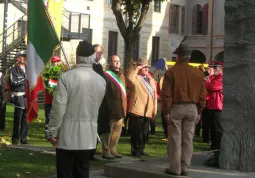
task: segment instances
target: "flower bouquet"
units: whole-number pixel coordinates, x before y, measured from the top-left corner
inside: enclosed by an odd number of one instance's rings
[[[63,72],[63,66],[62,64],[57,66],[49,65],[45,68],[43,75],[43,78],[45,86],[45,89],[49,91],[49,92],[53,97],[55,89],[57,85],[59,77],[60,77]]]

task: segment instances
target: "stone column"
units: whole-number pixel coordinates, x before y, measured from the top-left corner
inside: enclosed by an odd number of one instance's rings
[[[214,0],[209,0],[208,3],[208,25],[207,42],[207,51],[206,60],[208,61],[213,60],[212,57],[213,43],[212,45],[213,40],[212,42],[213,36],[213,18],[214,20],[213,16],[214,6],[213,8],[214,4]]]
[[[221,119],[221,123],[223,128],[223,135],[221,143],[220,168],[227,169],[245,171],[255,171],[255,0],[225,0],[225,49],[224,72],[224,107]]]

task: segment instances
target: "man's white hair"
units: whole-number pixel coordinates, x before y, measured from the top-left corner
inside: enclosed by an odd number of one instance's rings
[[[92,65],[95,61],[96,57],[96,53],[94,53],[94,54],[88,57],[78,56],[79,60],[78,60],[80,64],[91,64]]]

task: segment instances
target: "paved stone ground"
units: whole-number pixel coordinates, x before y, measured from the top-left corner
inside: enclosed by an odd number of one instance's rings
[[[147,160],[138,160],[130,162],[126,162],[112,163],[105,165],[104,174],[111,178],[138,178],[142,177],[147,178],[164,178],[177,177],[175,176],[171,176],[164,174],[164,169],[168,167],[168,160],[165,156],[164,158],[158,158]],[[212,152],[203,152],[201,153],[194,153],[191,168],[189,173],[189,177],[194,178],[255,178],[255,173],[244,173],[236,171],[230,171],[213,168],[208,168],[210,167],[203,166],[204,161],[208,158],[208,155]]]
[[[111,163],[106,164],[104,170],[97,170],[91,171],[90,178],[108,178],[106,177],[115,178],[165,178],[176,177],[174,176],[170,176],[163,173],[165,168],[167,168],[168,164],[168,160],[166,157],[162,158],[149,159],[137,159],[130,157],[124,157],[121,159],[116,159],[109,161]],[[255,173],[244,173],[236,171],[229,171],[203,166],[204,161],[207,159],[211,152],[203,152],[201,153],[194,153],[192,160],[192,163],[189,175],[190,178],[255,178]],[[9,148],[28,150],[41,153],[48,154],[55,154],[55,149],[47,147],[36,147],[28,145],[20,145],[14,146],[10,145]],[[103,160],[100,154],[95,157],[100,160]]]

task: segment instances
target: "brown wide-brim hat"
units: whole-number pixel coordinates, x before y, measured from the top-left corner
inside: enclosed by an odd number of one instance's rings
[[[192,52],[192,51],[187,44],[180,44],[180,46],[172,53],[177,55],[180,56],[190,56]]]
[[[138,66],[143,65],[150,67],[150,66],[147,59],[143,58],[139,58],[136,62],[137,67]]]

